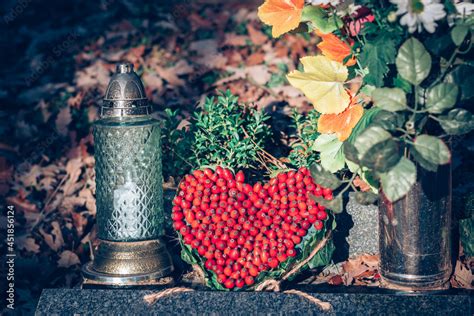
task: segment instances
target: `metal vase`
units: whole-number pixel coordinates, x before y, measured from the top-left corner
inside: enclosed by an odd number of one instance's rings
[[[451,224],[452,220],[451,199],[452,194],[451,175],[451,165],[439,167],[438,172],[428,172],[418,167],[418,181],[405,197],[393,203],[387,200],[382,191],[379,197],[379,224],[380,234],[379,241],[381,261],[380,266],[381,274],[385,283],[389,287],[412,290],[422,290],[439,289],[447,286],[452,270]]]

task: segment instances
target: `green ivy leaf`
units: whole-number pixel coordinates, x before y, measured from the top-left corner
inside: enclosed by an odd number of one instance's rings
[[[449,149],[447,145],[440,139],[436,137],[424,134],[416,137],[414,144],[414,147],[419,154],[426,160],[432,164],[441,165],[449,163],[451,159],[451,154]]]
[[[332,211],[333,213],[337,214],[342,212],[343,210],[343,200],[341,196],[339,195],[335,197],[331,200],[327,200],[322,197],[318,197],[311,194],[310,193],[310,198],[312,199],[319,204]]]
[[[451,31],[451,37],[456,46],[460,46],[464,40],[469,31],[469,26],[465,25],[456,25]]]
[[[402,78],[414,85],[419,85],[428,75],[431,69],[431,57],[420,41],[413,37],[412,37],[403,43],[399,50],[396,60],[396,66],[398,71]]]
[[[333,190],[337,188],[341,185],[341,182],[335,175],[328,171],[324,169],[321,165],[315,163],[310,166],[311,177],[312,176],[315,182],[326,188]]]
[[[370,191],[366,192],[357,191],[355,194],[355,200],[360,204],[365,205],[369,205],[373,204],[377,201],[378,197],[378,195]]]
[[[305,6],[302,13],[301,22],[311,22],[312,26],[323,33],[330,33],[338,29],[343,25],[342,20],[338,17],[334,18],[333,16],[328,16],[325,10],[319,7],[315,6]]]
[[[441,113],[446,110],[451,108],[455,105],[458,93],[458,88],[456,84],[450,83],[440,83],[427,91],[426,108],[431,113]]]
[[[394,202],[398,200],[407,194],[416,181],[416,167],[413,162],[403,156],[398,163],[389,171],[385,173],[380,174],[380,177],[383,191],[385,195],[389,201]]]
[[[438,117],[438,121],[441,126],[445,132],[451,135],[458,135],[467,133],[474,129],[474,120],[471,112],[460,108],[456,108],[449,111],[447,115],[441,116]]]
[[[406,100],[406,96],[403,90],[398,88],[379,88],[374,90],[372,94],[372,99],[375,105],[381,109],[393,112],[406,110],[407,108]]]
[[[338,171],[344,167],[344,156],[342,146],[342,142],[338,140],[337,136],[334,134],[321,134],[315,141],[313,145],[313,150],[320,152],[320,161],[323,168],[333,173]]]

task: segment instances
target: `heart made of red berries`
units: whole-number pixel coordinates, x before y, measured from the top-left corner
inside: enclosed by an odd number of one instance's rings
[[[182,249],[182,259],[190,264],[199,266],[204,273],[207,285],[213,289],[224,290],[251,288],[268,279],[278,279],[286,272],[298,263],[308,259],[310,255],[314,255],[301,269],[327,265],[330,260],[334,247],[331,241],[315,254],[311,252],[325,236],[326,231],[334,229],[335,223],[333,214],[311,199],[310,195],[332,200],[332,191],[316,184],[309,171],[305,168],[280,173],[263,185],[259,182],[252,185],[245,183],[245,175],[241,170],[235,174],[229,169],[218,166],[213,170],[209,168],[197,170],[183,178],[176,196],[173,200],[172,216],[174,228],[178,233]]]

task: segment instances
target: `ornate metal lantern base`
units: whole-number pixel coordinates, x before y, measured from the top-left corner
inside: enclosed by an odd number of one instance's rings
[[[159,239],[134,242],[116,242],[101,240],[94,259],[83,267],[83,274],[86,284],[94,284],[118,286],[149,285],[157,284],[157,280],[162,277],[169,275],[173,270],[171,258],[163,241]]]

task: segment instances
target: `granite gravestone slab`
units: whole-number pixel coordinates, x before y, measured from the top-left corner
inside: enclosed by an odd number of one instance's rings
[[[352,191],[349,195],[349,202],[347,203],[346,210],[351,217],[353,224],[349,231],[347,241],[349,245],[349,257],[367,253],[371,254],[375,254],[379,252],[379,235],[378,212],[378,207],[375,205],[360,205],[355,199],[355,195]]]
[[[251,314],[286,315],[378,315],[382,314],[393,315],[472,315],[470,295],[465,293],[450,294],[412,295],[403,295],[392,293],[375,293],[371,290],[366,293],[344,292],[320,292],[310,286],[304,290],[311,295],[323,301],[329,302],[333,307],[330,311],[324,312],[316,305],[306,299],[293,294],[262,292],[222,292],[200,291],[177,293],[162,298],[156,303],[150,306],[142,298],[153,291],[148,290],[92,289],[44,289],[37,307],[36,315],[71,315],[75,314],[88,315],[104,314],[109,315],[158,315],[169,314],[173,315],[230,314],[247,315]],[[360,288],[355,291],[364,291]]]

